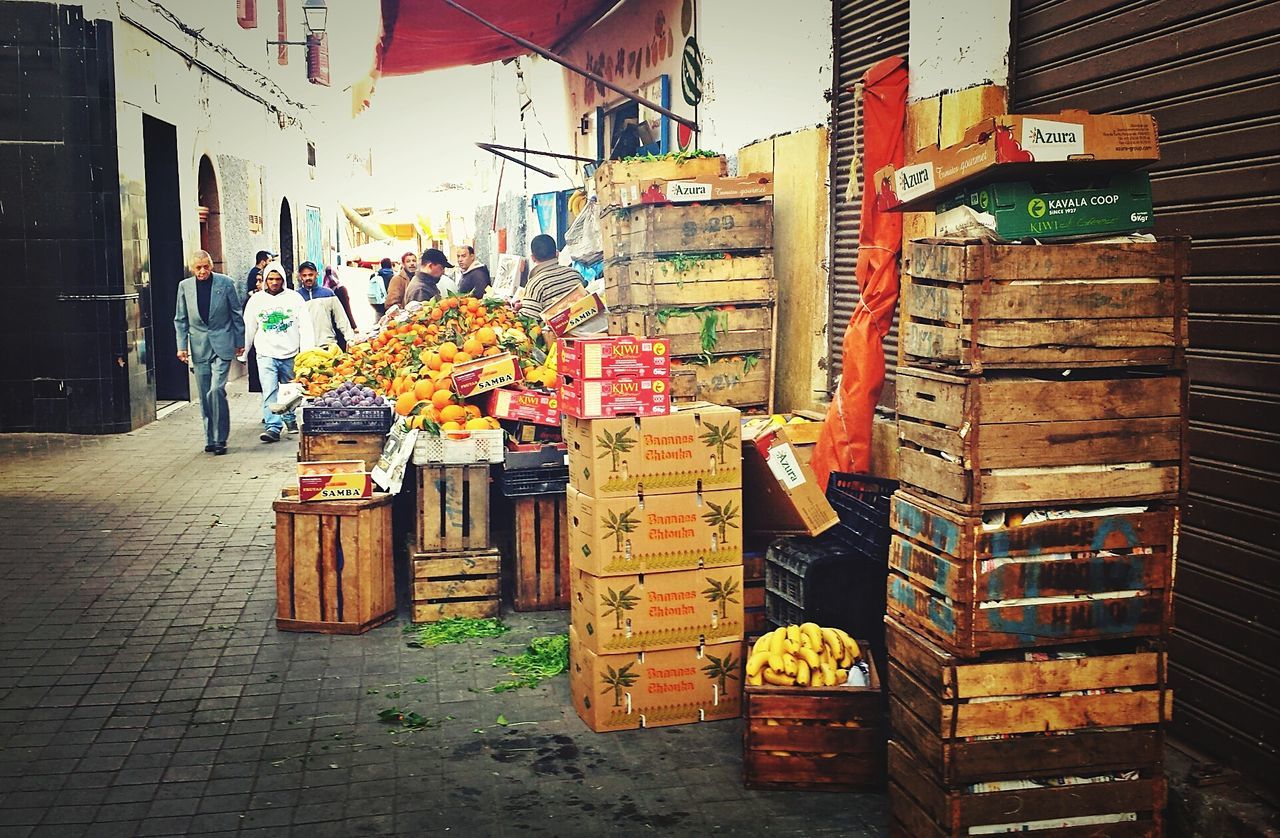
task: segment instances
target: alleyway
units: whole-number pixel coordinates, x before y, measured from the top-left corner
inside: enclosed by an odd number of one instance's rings
[[[740,780],[740,722],[600,735],[588,731],[571,710],[566,676],[528,692],[488,693],[504,672],[489,665],[495,654],[517,654],[532,636],[562,630],[566,614],[505,615],[513,631],[501,639],[430,649],[409,649],[401,637],[406,617],[358,638],[276,632],[271,499],[292,471],[296,442],[265,446],[257,441],[256,396],[232,397],[233,432],[228,457],[203,454],[198,409],[189,407],[129,435],[96,437],[0,434],[0,836],[227,834],[334,836],[387,834],[538,835],[760,835],[879,835],[887,829],[883,796],[743,791]],[[394,705],[439,722],[435,728],[391,735],[377,713]]]

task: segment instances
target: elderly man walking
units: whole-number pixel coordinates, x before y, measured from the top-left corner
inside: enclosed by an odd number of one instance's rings
[[[232,359],[242,352],[245,345],[245,326],[241,311],[241,302],[231,277],[213,272],[211,256],[205,251],[197,250],[191,256],[189,267],[193,275],[181,281],[178,287],[174,323],[177,339],[177,358],[194,367],[206,438],[205,453],[225,455],[230,423],[225,387]]]

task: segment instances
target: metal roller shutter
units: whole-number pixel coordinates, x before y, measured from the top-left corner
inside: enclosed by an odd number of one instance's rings
[[[831,125],[831,223],[829,324],[828,329],[829,356],[828,381],[833,386],[841,368],[843,339],[846,327],[859,299],[855,278],[861,201],[861,173],[849,203],[844,200],[849,185],[851,160],[862,152],[852,89],[867,69],[880,60],[895,55],[907,56],[909,0],[833,0],[833,34],[836,58]],[[897,344],[897,318],[885,344],[887,374],[892,377],[896,368]],[[884,390],[891,395],[893,389],[890,383]]]
[[[1194,237],[1190,282],[1191,490],[1184,520],[1177,577],[1171,676],[1179,705],[1174,715],[1178,735],[1249,772],[1268,777],[1279,770],[1280,670],[1275,653],[1280,632],[1280,286],[1280,3],[1228,0],[1018,0],[1013,108],[1024,113],[1073,107],[1095,111],[1155,113],[1161,130],[1162,160],[1152,171],[1158,234],[1186,233]]]

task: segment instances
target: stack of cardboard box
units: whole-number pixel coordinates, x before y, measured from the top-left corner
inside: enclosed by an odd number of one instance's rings
[[[668,415],[584,417],[567,408],[563,428],[569,451],[568,521],[571,568],[571,684],[575,709],[593,730],[602,731],[667,725],[739,716],[741,709],[741,645],[744,623],[740,414],[733,408],[698,403]],[[608,384],[608,375],[622,368],[606,361],[586,372]],[[613,338],[621,345],[629,345],[630,338]],[[582,347],[566,347],[566,356]]]

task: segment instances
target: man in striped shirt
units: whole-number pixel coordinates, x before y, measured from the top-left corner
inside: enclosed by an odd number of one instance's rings
[[[522,293],[520,307],[520,313],[540,318],[544,309],[562,298],[571,291],[583,286],[581,275],[573,268],[559,264],[555,240],[551,236],[543,234],[533,238],[529,247],[534,264]]]

